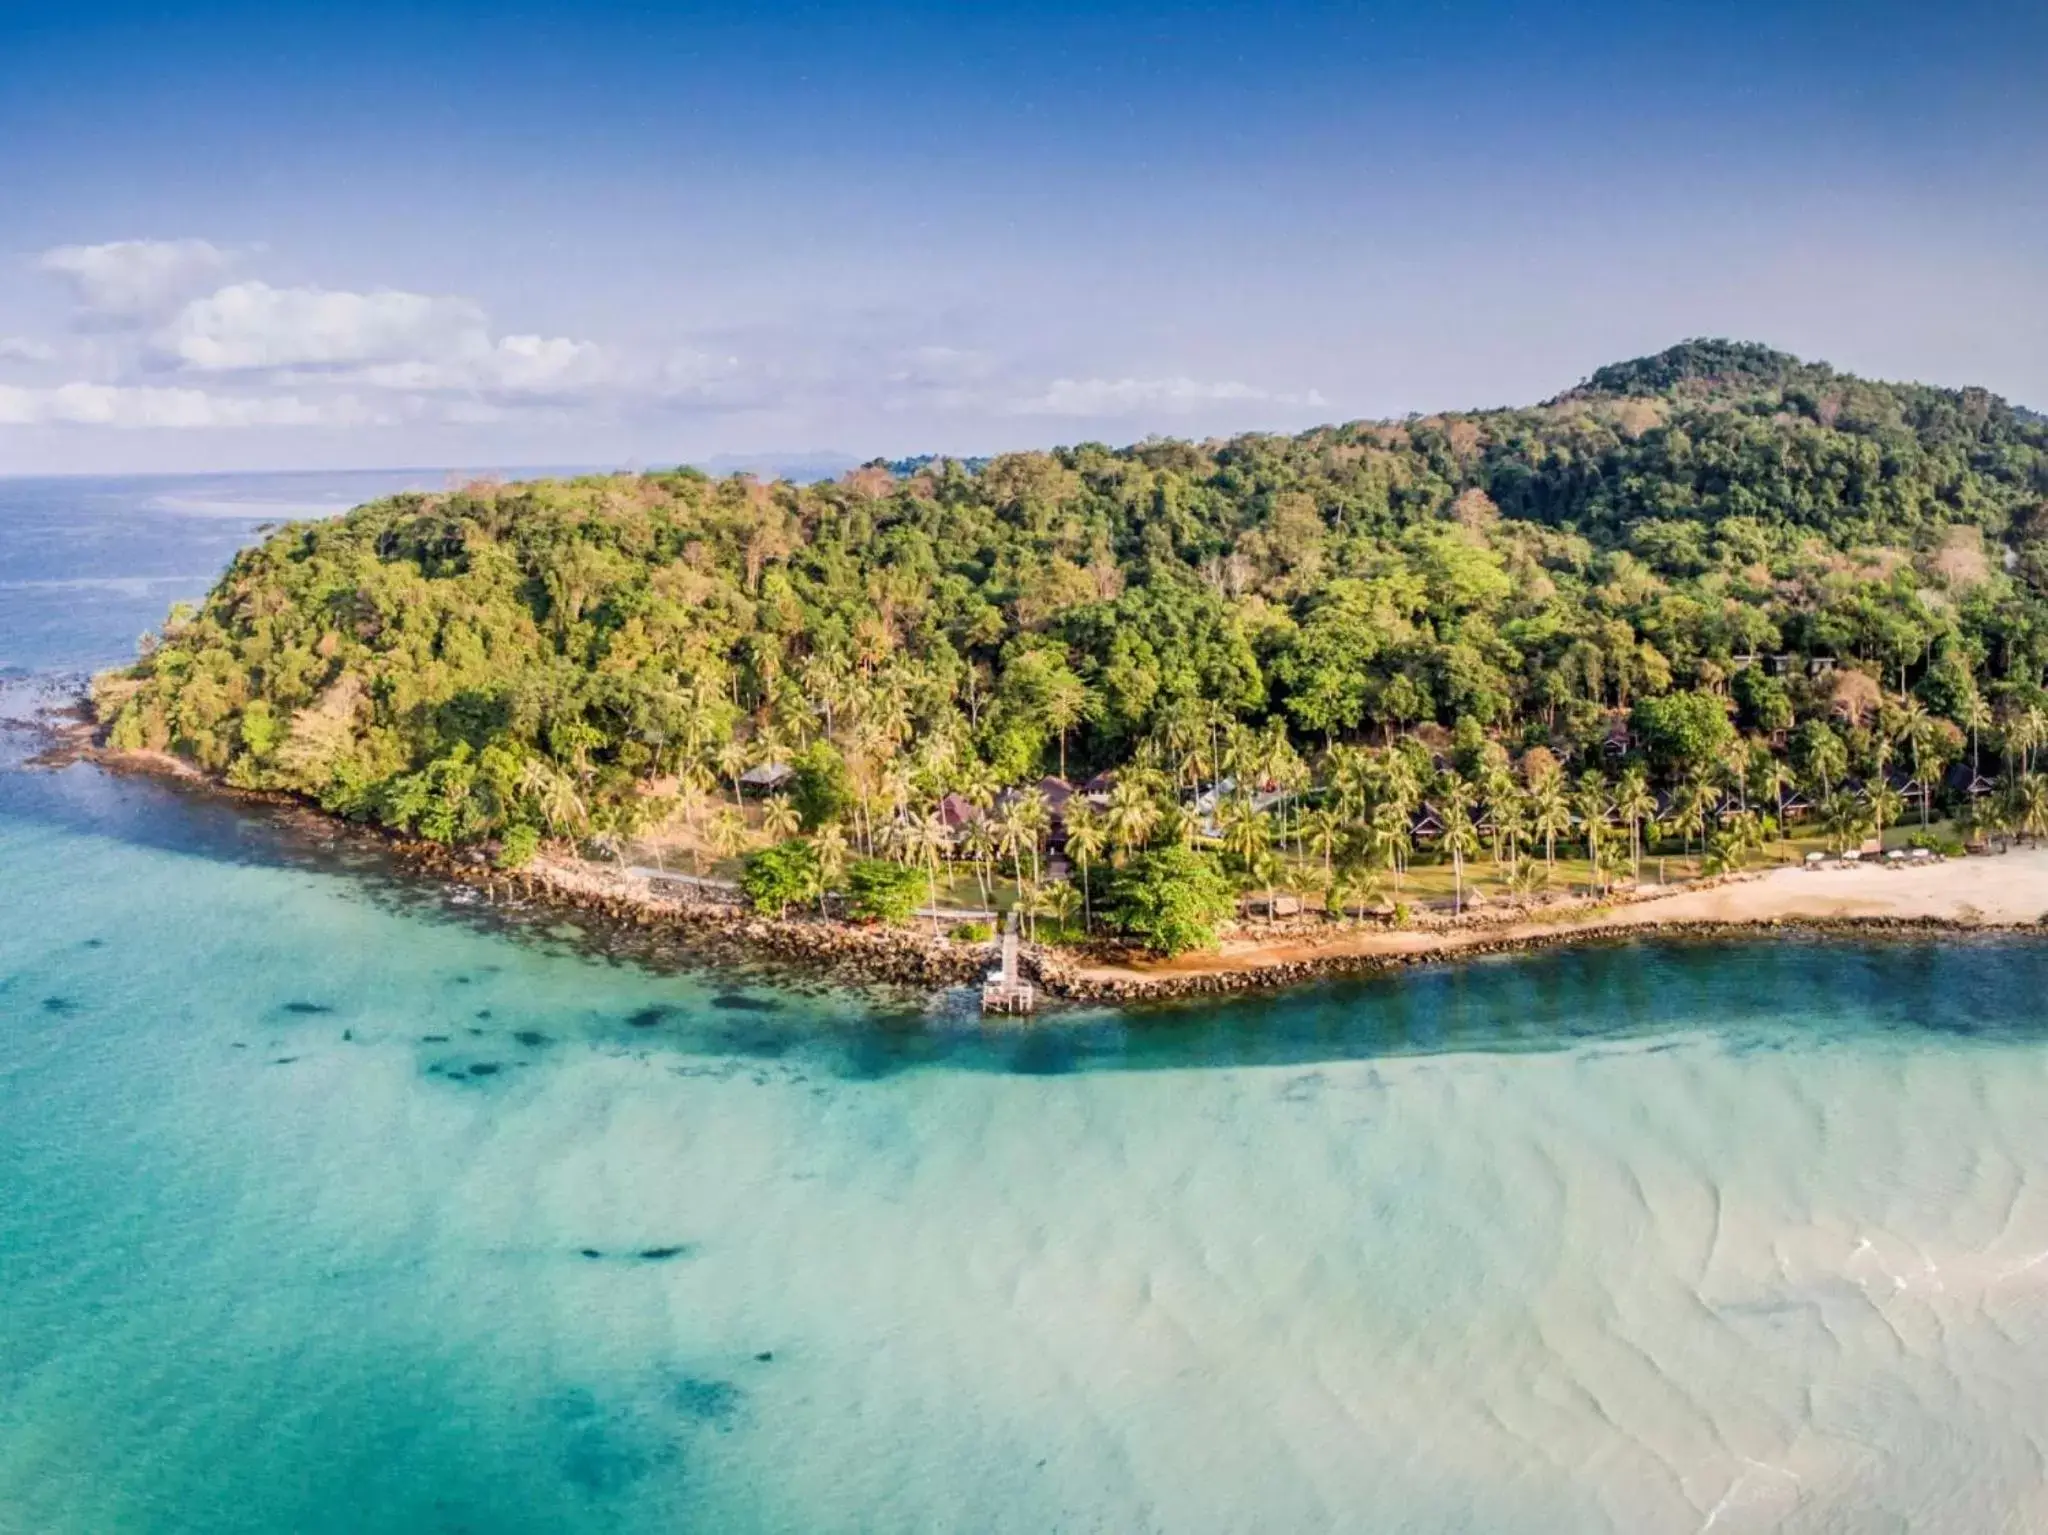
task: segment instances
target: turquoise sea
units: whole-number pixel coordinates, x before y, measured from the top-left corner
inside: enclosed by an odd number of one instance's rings
[[[248,812],[94,769],[24,770],[32,736],[0,728],[0,1532],[1305,1531],[2015,1531],[2048,1528],[2048,952],[2027,943],[1633,946],[1562,952],[1238,1003],[987,1028],[958,1006],[610,959],[559,921],[522,924],[393,879],[371,854],[283,814]],[[0,481],[0,713],[22,716],[57,678],[109,661],[268,518],[366,496],[404,477],[183,482]]]

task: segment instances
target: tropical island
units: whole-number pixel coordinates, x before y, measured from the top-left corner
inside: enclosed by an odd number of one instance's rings
[[[882,463],[808,486],[682,469],[409,493],[277,532],[237,557],[201,605],[175,609],[132,666],[95,679],[94,709],[110,751],[167,755],[233,788],[276,792],[506,870],[610,866],[780,918],[927,925],[975,944],[1012,913],[1041,945],[1171,956],[1211,948],[1233,922],[1331,924],[1388,931],[1575,894],[1584,903],[1767,862],[1944,855],[2048,831],[2048,422],[1982,390],[1871,382],[1750,343],[1695,341],[1608,368],[1542,405],[1330,426],[1303,433]]]

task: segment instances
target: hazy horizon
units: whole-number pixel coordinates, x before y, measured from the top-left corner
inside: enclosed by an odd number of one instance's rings
[[[0,22],[0,131],[13,149],[0,254],[0,473],[270,471],[423,464],[868,458],[1269,430],[1542,400],[1605,364],[1701,335],[1753,339],[1866,376],[1987,387],[2025,406],[2048,402],[2048,103],[2029,69],[2048,41],[2048,14],[1969,2],[1934,16],[1902,4],[1579,6],[1537,14],[1485,0],[1454,15],[1291,2],[1252,13],[1189,5],[813,6],[794,14],[525,2],[409,8],[216,3],[160,11],[124,3]]]

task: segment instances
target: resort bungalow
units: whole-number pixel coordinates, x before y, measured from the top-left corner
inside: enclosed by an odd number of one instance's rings
[[[787,763],[779,761],[770,761],[749,769],[738,777],[742,792],[764,795],[776,793],[785,787],[795,776],[793,768]]]
[[[1967,764],[1957,763],[1949,769],[1943,785],[1949,794],[1975,800],[1995,791],[1995,783]]]
[[[956,836],[968,826],[980,821],[984,815],[982,809],[960,795],[949,793],[940,800],[936,811],[949,832]]]

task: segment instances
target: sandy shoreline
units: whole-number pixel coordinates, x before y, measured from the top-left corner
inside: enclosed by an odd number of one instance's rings
[[[1026,946],[1025,965],[1049,996],[1072,1001],[1128,1002],[1274,988],[1348,974],[1586,942],[1646,936],[1731,937],[1788,929],[1850,937],[1905,933],[2048,932],[2048,846],[1896,865],[1773,868],[1644,893],[1554,901],[1535,910],[1483,909],[1456,919],[1434,912],[1401,929],[1300,918],[1271,932],[1243,923],[1213,950],[1159,960]],[[552,855],[509,877],[439,848],[397,847],[422,874],[605,916],[631,928],[674,924],[760,955],[872,981],[932,985],[962,984],[977,978],[993,949],[933,934],[923,925],[885,930],[807,916],[765,920],[721,901],[681,901],[609,866]],[[40,761],[90,760],[112,770],[148,773],[239,799],[279,799],[235,791],[162,754],[113,752],[92,745],[85,720],[44,718],[54,744]]]
[[[1480,913],[1402,929],[1329,927],[1264,935],[1254,931],[1225,939],[1216,951],[1163,960],[1072,964],[1055,983],[1065,994],[1129,1000],[1272,986],[1379,967],[1654,933],[1727,936],[1785,928],[1846,934],[1910,931],[2034,931],[2048,918],[2048,847],[1902,866],[1780,867],[1600,904],[1588,900],[1534,914]]]

